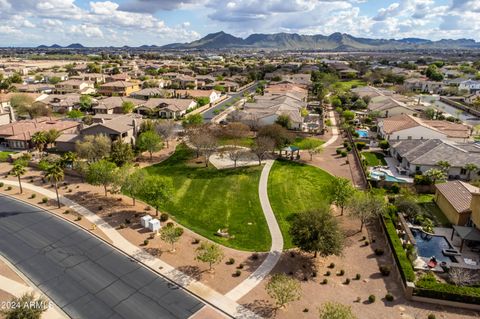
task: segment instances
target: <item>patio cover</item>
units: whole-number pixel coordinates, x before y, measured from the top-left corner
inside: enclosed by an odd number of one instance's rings
[[[465,240],[477,242],[480,242],[480,230],[477,229],[472,227],[467,227],[463,226],[453,225],[454,232],[453,230],[452,235],[452,239],[455,232],[456,232],[461,239],[461,247],[460,251],[462,251],[464,242]]]

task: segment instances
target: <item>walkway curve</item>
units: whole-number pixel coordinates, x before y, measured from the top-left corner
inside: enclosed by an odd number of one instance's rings
[[[330,145],[334,143],[335,143],[339,136],[339,132],[336,121],[335,114],[333,110],[334,109],[330,109],[328,113],[329,114],[329,118],[331,122],[332,136],[329,140],[322,145],[323,148],[325,148]]]
[[[262,280],[266,278],[278,262],[282,253],[284,244],[283,237],[268,198],[268,180],[269,174],[275,160],[267,160],[262,171],[259,184],[259,197],[262,209],[265,216],[271,237],[271,247],[267,257],[263,262],[251,275],[238,285],[227,293],[225,296],[233,300],[237,301],[240,299],[257,286]]]
[[[198,281],[177,270],[173,267],[165,262],[149,254],[142,249],[136,246],[124,238],[119,232],[100,217],[81,205],[61,195],[60,200],[62,204],[74,210],[95,225],[112,241],[112,245],[126,254],[133,257],[156,272],[174,282],[202,300],[227,314],[233,318],[247,319],[254,318],[263,318],[254,313],[227,296],[220,293]],[[56,199],[56,193],[30,183],[23,182],[22,187],[38,193],[51,199]],[[0,181],[7,185],[18,187],[18,181],[1,179]]]

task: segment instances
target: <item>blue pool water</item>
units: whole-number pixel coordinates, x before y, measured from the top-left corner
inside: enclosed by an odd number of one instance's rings
[[[406,182],[405,180],[397,178],[396,177],[385,173],[380,171],[372,171],[370,174],[373,179],[380,180],[384,175],[386,181],[402,183]]]
[[[421,230],[412,228],[411,230],[416,242],[416,246],[418,255],[422,257],[429,258],[435,256],[436,259],[440,261],[452,262],[452,259],[449,257],[444,255],[442,251],[445,249],[451,249],[453,248],[448,241],[444,236],[435,236],[429,235]]]
[[[369,135],[367,130],[357,129],[356,132],[357,133],[359,134],[359,137],[364,138],[368,138],[369,136]]]

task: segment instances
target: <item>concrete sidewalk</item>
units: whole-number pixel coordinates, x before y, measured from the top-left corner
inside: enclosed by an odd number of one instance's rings
[[[321,146],[324,148],[336,142],[337,138],[338,140],[339,132],[335,116],[334,111],[330,109],[328,115],[329,113],[329,118],[332,124],[332,137]]]
[[[275,160],[267,160],[261,174],[259,185],[259,197],[262,209],[268,225],[272,241],[270,252],[262,264],[246,279],[226,294],[226,296],[234,300],[238,300],[256,287],[263,279],[267,277],[280,259],[283,249],[283,237],[268,198],[268,180],[269,174]]]
[[[221,310],[234,318],[261,318],[261,317],[237,303],[236,301],[218,292],[198,281],[175,269],[175,268],[161,260],[149,254],[142,249],[134,245],[128,241],[116,230],[100,217],[86,208],[67,198],[60,196],[60,203],[76,211],[92,223],[96,224],[99,229],[112,241],[112,245],[123,252],[133,257],[149,267],[177,284],[193,294],[199,297],[211,305]],[[51,199],[56,199],[56,193],[29,183],[22,182],[23,188],[36,192]],[[0,181],[6,185],[19,186],[17,181],[1,179]]]

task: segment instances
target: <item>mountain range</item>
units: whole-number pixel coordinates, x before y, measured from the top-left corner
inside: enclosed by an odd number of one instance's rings
[[[472,39],[444,39],[435,41],[417,38],[391,39],[376,39],[355,37],[351,35],[343,33],[334,33],[328,36],[322,35],[303,35],[292,33],[258,34],[252,34],[245,39],[231,35],[222,31],[210,34],[200,39],[189,43],[173,43],[160,47],[166,49],[235,49],[245,48],[288,50],[318,50],[341,51],[366,50],[398,50],[421,49],[480,49],[480,44]]]
[[[50,46],[45,45],[41,45],[36,48],[45,49],[49,49],[47,48],[54,49],[66,48],[71,49],[79,49],[86,48],[81,44],[77,43],[73,43],[67,46],[61,46],[57,44],[54,44]]]

